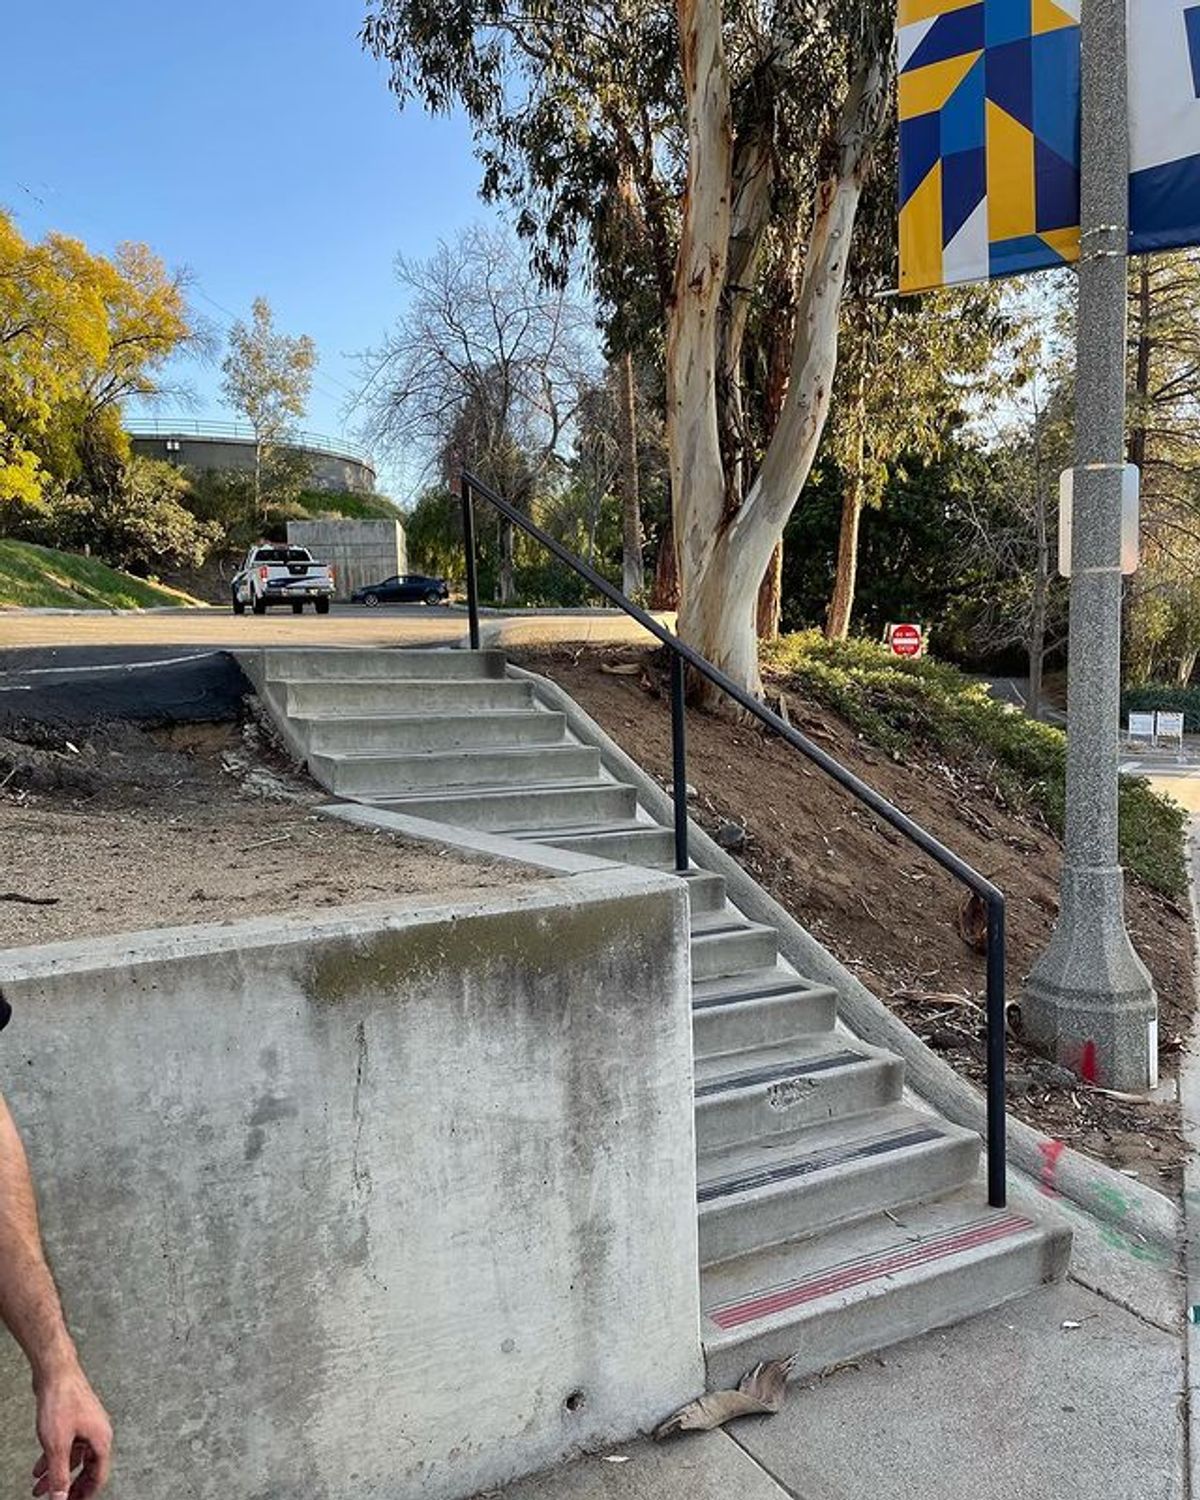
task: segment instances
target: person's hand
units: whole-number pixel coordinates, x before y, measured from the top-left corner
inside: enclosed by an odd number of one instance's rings
[[[108,1416],[76,1360],[35,1381],[37,1405],[37,1433],[43,1452],[33,1471],[33,1496],[59,1500],[87,1500],[99,1492],[108,1479],[112,1441],[112,1428]]]

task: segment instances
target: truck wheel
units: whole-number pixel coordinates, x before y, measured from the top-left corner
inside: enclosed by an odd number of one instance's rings
[[[257,596],[253,596],[252,601],[252,610],[255,615],[265,615],[267,607],[265,600]]]
[[[425,602],[427,606],[435,606],[441,602],[441,596],[439,592],[435,590],[429,590],[425,597]]]
[[[317,614],[326,615],[330,612],[330,602],[328,598],[318,598],[315,602],[315,609]]]
[[[303,612],[303,602],[292,602],[292,611],[294,615],[301,615]]]
[[[232,611],[235,616],[243,616],[245,612],[245,604],[239,597],[235,589],[231,592],[232,602]]]

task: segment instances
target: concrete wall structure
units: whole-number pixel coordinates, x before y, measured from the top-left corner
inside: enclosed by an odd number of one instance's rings
[[[41,1197],[45,1235],[86,1365],[116,1419],[115,1500],[441,1500],[469,1495],[581,1448],[624,1440],[700,1389],[687,910],[683,884],[664,874],[611,868],[401,912],[384,906],[0,952],[0,983],[16,1014],[0,1045],[0,1083],[26,1135]],[[24,1494],[35,1450],[28,1374],[14,1345],[0,1338],[0,1493]]]
[[[398,521],[382,520],[357,521],[328,520],[324,521],[288,521],[288,543],[308,548],[315,557],[334,566],[337,597],[345,600],[355,589],[407,571],[406,541],[403,527]]]
[[[253,473],[255,464],[255,445],[252,438],[200,435],[184,431],[169,433],[165,432],[152,434],[131,433],[130,442],[134,453],[200,471]],[[366,459],[301,441],[278,444],[280,451],[301,455],[309,464],[311,488],[370,495],[375,492],[376,476],[374,469]]]

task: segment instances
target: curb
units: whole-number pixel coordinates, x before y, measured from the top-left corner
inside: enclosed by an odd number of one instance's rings
[[[804,974],[839,988],[839,1016],[862,1041],[894,1051],[905,1060],[908,1086],[948,1120],[984,1135],[987,1108],[982,1094],[939,1057],[702,830],[689,819],[689,838],[703,866],[725,877],[730,898],[750,919],[776,926],[780,934],[780,952]],[[1008,1115],[1009,1165],[1033,1181],[1049,1200],[1066,1200],[1107,1226],[1107,1232],[1141,1258],[1175,1264],[1182,1219],[1171,1199],[1069,1148]],[[536,696],[547,706],[565,714],[572,732],[600,747],[602,764],[613,774],[636,785],[640,802],[660,824],[673,825],[673,799],[592,720],[565,692],[549,679],[510,664],[508,673],[531,681]]]

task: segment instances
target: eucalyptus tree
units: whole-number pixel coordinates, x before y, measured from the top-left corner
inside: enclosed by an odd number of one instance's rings
[[[633,351],[663,363],[681,635],[746,687],[758,689],[756,602],[760,584],[813,462],[829,410],[837,358],[839,310],[858,205],[891,98],[893,8],[891,0],[659,0],[460,0],[450,8],[433,0],[373,0],[362,32],[366,46],[387,63],[393,92],[432,110],[464,109],[474,128],[484,195],[509,204],[539,276],[562,280],[572,255],[581,250],[603,310],[610,353]],[[753,380],[760,353],[746,338],[763,300],[780,292],[789,340],[769,408],[767,383]]]

